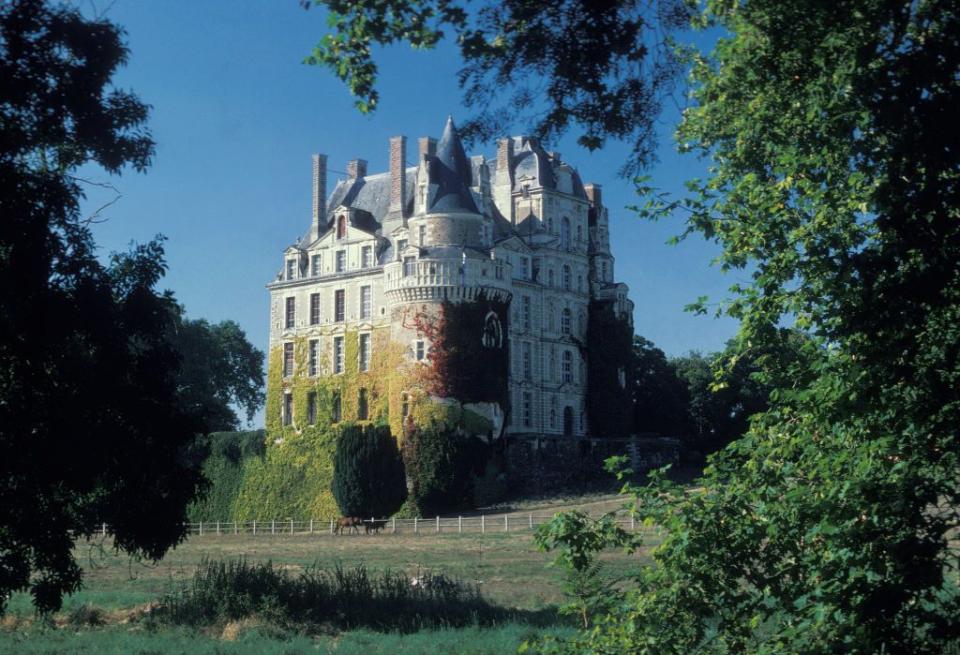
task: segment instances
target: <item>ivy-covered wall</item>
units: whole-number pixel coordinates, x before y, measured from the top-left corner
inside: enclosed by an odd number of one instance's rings
[[[588,378],[587,407],[591,434],[596,437],[615,438],[628,437],[633,432],[631,391],[633,386],[631,377],[635,368],[632,364],[633,352],[633,328],[626,319],[617,317],[610,302],[592,301],[590,305],[587,335]]]

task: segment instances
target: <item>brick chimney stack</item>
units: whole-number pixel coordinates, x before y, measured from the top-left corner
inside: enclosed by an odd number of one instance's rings
[[[389,159],[391,180],[389,215],[402,217],[404,208],[406,192],[405,186],[406,178],[405,172],[406,136],[397,136],[390,139]]]
[[[587,197],[594,206],[598,208],[602,206],[602,201],[601,186],[593,183],[588,183],[583,186]]]
[[[348,179],[355,179],[361,177],[365,177],[367,174],[367,161],[363,159],[355,159],[348,162],[347,169]]]
[[[429,137],[420,137],[418,140],[418,153],[419,161],[422,161],[426,155],[435,156],[437,143],[436,139]]]
[[[316,240],[319,236],[321,228],[321,223],[325,220],[326,210],[325,202],[326,198],[327,156],[324,154],[313,154],[312,159],[312,211],[311,234],[312,240]]]
[[[497,163],[497,170],[500,175],[506,174],[509,175],[511,161],[513,157],[513,139],[508,137],[498,140]]]

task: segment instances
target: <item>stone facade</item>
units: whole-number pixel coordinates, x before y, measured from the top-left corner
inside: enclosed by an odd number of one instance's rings
[[[488,312],[481,339],[503,343],[510,355],[503,396],[508,401],[476,403],[471,409],[490,420],[492,434],[587,438],[586,396],[588,389],[585,342],[591,301],[611,302],[618,316],[630,322],[633,309],[625,284],[614,282],[614,259],[610,253],[608,213],[598,185],[584,185],[575,169],[561,159],[559,153],[544,151],[532,137],[515,137],[499,140],[496,159],[466,158],[452,121],[448,120],[439,143],[427,137],[419,139],[417,166],[406,167],[406,137],[390,139],[389,172],[367,175],[365,160],[350,161],[347,179],[340,180],[326,198],[326,156],[316,155],[313,160],[313,222],[303,238],[285,250],[282,270],[271,284],[270,357],[283,357],[284,345],[307,340],[318,345],[319,355],[284,372],[282,384],[294,376],[332,377],[343,372],[343,335],[389,331],[390,341],[401,346],[407,362],[430,364],[432,344],[425,338],[424,321],[436,321],[443,303],[490,302],[507,315]],[[289,411],[288,403],[276,403],[273,411]],[[390,398],[391,409],[401,404]]]

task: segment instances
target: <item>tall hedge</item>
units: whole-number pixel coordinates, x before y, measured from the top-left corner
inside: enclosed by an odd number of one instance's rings
[[[406,499],[407,494],[405,470],[396,442],[387,426],[347,424],[339,430],[334,458],[334,468],[331,491],[343,516],[387,517],[396,512]]]
[[[403,458],[411,484],[411,500],[418,513],[424,516],[432,516],[474,506],[474,479],[484,474],[488,457],[487,446],[480,439],[464,436],[442,424],[431,423],[413,428],[405,437],[403,447]]]
[[[235,432],[215,432],[207,436],[209,454],[203,465],[203,475],[210,482],[203,495],[192,503],[188,509],[188,518],[192,521],[229,521],[235,519],[236,503],[244,477],[244,467],[250,460],[262,458],[265,451],[265,434],[263,430]]]

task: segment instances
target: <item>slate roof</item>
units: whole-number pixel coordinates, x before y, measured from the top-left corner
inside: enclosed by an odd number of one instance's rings
[[[464,152],[462,145],[453,122],[452,117],[448,117],[443,134],[437,148],[436,155],[426,157],[429,174],[429,183],[438,185],[436,191],[431,194],[431,199],[426,213],[443,212],[464,212],[479,213],[470,192],[472,167]]]

